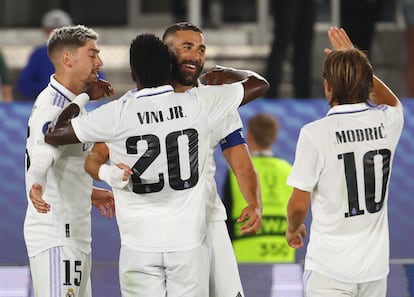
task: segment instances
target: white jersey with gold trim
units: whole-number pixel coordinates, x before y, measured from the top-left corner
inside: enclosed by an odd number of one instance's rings
[[[403,123],[403,113],[401,108],[383,105],[373,106],[363,103],[336,106],[330,109],[327,116],[304,126],[301,130],[298,142],[295,160],[288,184],[302,190],[311,192],[311,201],[312,219],[309,242],[305,260],[305,269],[315,271],[339,281],[357,283],[377,280],[385,277],[389,270],[389,241],[387,211],[388,191],[391,169],[396,147],[402,131]]]
[[[209,194],[207,188],[209,167],[211,163],[210,156],[212,132],[223,124],[223,120],[230,112],[234,112],[240,104],[244,93],[242,83],[237,83],[221,86],[202,86],[183,93],[174,93],[171,85],[128,92],[118,100],[109,103],[85,115],[72,120],[72,126],[79,140],[83,142],[106,142],[110,150],[110,164],[123,163],[131,167],[134,172],[127,187],[123,189],[114,189],[118,225],[121,236],[121,242],[131,248],[142,251],[161,252],[187,250],[198,246],[206,235],[206,202]]]

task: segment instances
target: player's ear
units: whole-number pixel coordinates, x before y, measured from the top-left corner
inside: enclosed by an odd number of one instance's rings
[[[61,60],[64,65],[68,67],[72,67],[71,54],[69,51],[63,51],[61,55]]]

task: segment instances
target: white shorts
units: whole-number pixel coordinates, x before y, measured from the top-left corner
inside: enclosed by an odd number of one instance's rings
[[[43,252],[33,257],[29,258],[31,273],[35,296],[40,297],[48,297],[77,296],[92,297],[90,280],[91,266],[91,253],[86,254],[79,250],[71,247],[54,247]]]
[[[244,292],[242,286],[236,258],[226,225],[224,221],[212,221],[208,223],[207,232],[207,240],[209,248],[211,261],[210,264],[210,297],[226,297],[230,296],[239,297],[244,297]]]
[[[208,250],[205,242],[196,248],[190,250],[174,252],[159,252],[153,253],[134,250],[124,245],[121,247],[119,263],[121,292],[123,297],[185,297],[208,297],[209,261]]]
[[[346,296],[361,297],[386,297],[387,283],[386,278],[375,281],[360,283],[348,283],[340,282],[314,271],[306,270],[304,273],[304,279],[305,297],[342,297]]]

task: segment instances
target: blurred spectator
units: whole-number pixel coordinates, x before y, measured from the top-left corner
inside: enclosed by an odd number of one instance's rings
[[[384,0],[342,0],[340,7],[341,11],[340,15],[341,25],[346,31],[351,39],[357,47],[365,52],[369,57],[371,53],[371,47],[375,31],[375,24],[378,20],[381,14]]]
[[[405,80],[407,91],[406,97],[414,97],[414,0],[403,0],[402,7],[405,21],[406,29],[405,33],[407,54],[407,62],[405,70]]]
[[[247,139],[247,143],[252,156],[252,160],[259,177],[261,190],[261,195],[263,212],[262,217],[262,227],[256,235],[250,236],[242,236],[236,220],[243,209],[247,205],[242,195],[233,172],[229,172],[229,176],[225,183],[223,197],[227,212],[227,223],[229,234],[232,240],[233,245],[238,262],[295,262],[295,249],[289,247],[285,239],[286,223],[286,214],[287,204],[293,189],[285,183],[291,171],[291,164],[286,161],[275,156],[272,151],[272,145],[276,141],[279,125],[276,118],[268,114],[257,114],[249,120],[248,124]]]
[[[12,90],[12,86],[9,77],[8,69],[3,55],[1,51],[0,53],[0,86],[1,90],[0,97],[0,101],[5,102],[11,102],[13,99]]]
[[[273,30],[273,41],[270,53],[267,59],[267,64],[266,77],[271,86],[267,94],[268,98],[280,98],[280,85],[283,73],[282,69],[283,63],[288,57],[288,50],[291,45],[292,54],[291,58],[292,70],[293,97],[298,98],[307,98],[311,97],[311,63],[313,39],[314,32],[313,27],[315,20],[315,11],[316,7],[315,0],[275,0],[270,2],[274,25]]]
[[[17,83],[16,98],[34,100],[38,95],[48,84],[50,80],[50,76],[55,72],[54,68],[47,54],[47,47],[46,43],[41,45],[37,46],[31,54],[27,64],[20,75],[19,79]],[[47,39],[49,34],[56,28],[73,24],[72,23],[72,19],[67,13],[61,10],[55,9],[45,14],[42,19],[42,29]]]

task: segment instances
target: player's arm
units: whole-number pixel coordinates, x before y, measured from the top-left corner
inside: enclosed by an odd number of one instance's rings
[[[113,187],[121,188],[125,187],[128,182],[130,174],[132,176],[132,171],[130,167],[125,164],[121,163],[115,166],[106,164],[109,158],[109,150],[108,146],[104,143],[95,143],[91,151],[88,155],[85,161],[84,168],[89,175],[96,180],[100,180],[104,181],[108,184]]]
[[[102,216],[107,217],[108,219],[112,218],[115,214],[115,210],[114,197],[112,192],[106,189],[102,189],[94,187],[93,188],[91,198],[92,205],[96,207],[100,212]]]
[[[374,75],[373,82],[373,98],[376,104],[384,104],[388,105],[402,108],[401,103],[398,98],[387,85]],[[328,36],[332,46],[335,49],[352,49],[355,47],[346,32],[343,28],[331,27],[328,31]],[[329,54],[332,50],[328,49],[324,49],[325,53]]]
[[[204,84],[209,85],[218,85],[237,82],[242,82],[244,89],[244,96],[242,101],[240,105],[241,106],[253,100],[264,96],[267,92],[270,86],[266,79],[254,72],[249,70],[241,70],[219,66],[214,67],[200,77],[200,81]]]
[[[41,213],[47,213],[50,209],[50,205],[43,199],[42,195],[47,182],[47,176],[48,170],[54,165],[54,160],[58,159],[63,150],[49,145],[44,142],[44,131],[53,119],[61,112],[61,108],[56,106],[40,105],[34,109],[29,122],[28,133],[34,145],[30,152],[26,151],[27,165],[28,165],[26,175],[26,192],[36,210]]]
[[[103,97],[104,96],[110,96],[114,94],[113,88],[111,87],[110,83],[102,80],[97,80],[89,85],[86,91],[77,96],[62,112],[59,116],[54,126],[49,129],[48,130],[45,135],[45,139],[46,143],[57,146],[58,145],[68,144],[75,143],[80,143],[80,142],[74,131],[70,121],[73,118],[78,116],[82,107],[83,108],[90,100],[95,100]]]
[[[301,248],[304,244],[303,239],[306,235],[306,229],[304,223],[305,219],[307,215],[310,201],[310,193],[306,191],[301,190],[297,188],[294,188],[287,207],[287,228],[285,236],[288,243],[290,247],[297,248]]]
[[[241,234],[254,234],[260,229],[262,221],[262,207],[259,181],[258,176],[255,170],[246,144],[239,144],[239,145],[233,146],[223,150],[223,155],[235,174],[240,190],[248,205],[247,207],[243,209],[237,221],[239,223],[244,222],[241,226]]]
[[[50,204],[45,201],[42,196],[44,187],[46,183],[47,172],[53,163],[53,156],[45,151],[41,151],[32,155],[30,166],[26,174],[26,190],[31,201],[36,210],[41,213],[45,213],[49,212],[50,208]]]

